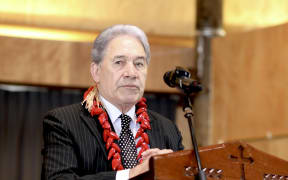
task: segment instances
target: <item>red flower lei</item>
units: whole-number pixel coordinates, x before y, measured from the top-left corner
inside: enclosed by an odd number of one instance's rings
[[[108,153],[108,160],[112,159],[112,170],[124,170],[122,163],[121,158],[121,150],[119,146],[114,141],[119,139],[118,135],[112,131],[110,124],[108,120],[108,116],[105,110],[103,110],[102,106],[100,101],[96,101],[98,96],[96,87],[90,87],[84,94],[84,99],[82,104],[86,103],[85,107],[90,113],[92,117],[98,116],[98,119],[103,129],[103,139],[106,144],[106,149]],[[143,152],[149,149],[149,138],[145,130],[147,129],[151,129],[149,115],[148,117],[147,110],[146,100],[143,96],[136,105],[137,123],[140,123],[140,127],[136,133],[135,140],[139,138],[135,148],[141,147],[141,148],[137,156],[137,160],[142,164],[143,159],[140,159]]]

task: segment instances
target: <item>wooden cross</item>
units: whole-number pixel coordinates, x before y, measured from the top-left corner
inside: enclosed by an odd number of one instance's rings
[[[240,163],[241,169],[241,180],[245,180],[245,168],[244,170],[245,163],[248,164],[246,163],[250,164],[254,162],[253,158],[251,157],[244,157],[243,152],[244,152],[244,148],[241,144],[238,148],[240,152],[240,157],[234,156],[235,155],[230,155],[230,157],[232,160],[237,162]]]

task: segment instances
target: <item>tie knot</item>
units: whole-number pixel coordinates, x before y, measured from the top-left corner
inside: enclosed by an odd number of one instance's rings
[[[120,116],[121,120],[121,127],[124,128],[129,128],[129,125],[132,119],[131,120],[130,116],[123,114]]]

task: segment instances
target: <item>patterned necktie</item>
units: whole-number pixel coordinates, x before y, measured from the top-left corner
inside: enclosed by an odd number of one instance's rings
[[[137,153],[135,141],[133,135],[129,126],[132,119],[128,116],[124,114],[123,114],[120,116],[121,120],[121,127],[122,129],[120,135],[119,145],[121,149],[121,153],[123,166],[125,169],[129,169],[135,167],[137,164]]]

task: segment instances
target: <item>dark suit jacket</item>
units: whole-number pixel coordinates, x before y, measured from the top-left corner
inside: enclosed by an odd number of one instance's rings
[[[112,171],[111,162],[107,160],[107,152],[105,148],[105,144],[102,138],[102,129],[97,119],[92,118],[87,110],[80,104],[72,105],[56,109],[51,111],[45,116],[43,124],[44,148],[42,152],[43,156],[42,179],[66,179],[84,180],[101,179],[115,179],[116,171]],[[174,123],[160,115],[152,111],[148,111],[151,122],[151,128],[153,129],[147,131],[149,138],[151,148],[168,149],[172,149],[173,151],[182,150],[183,148],[181,135]]]

